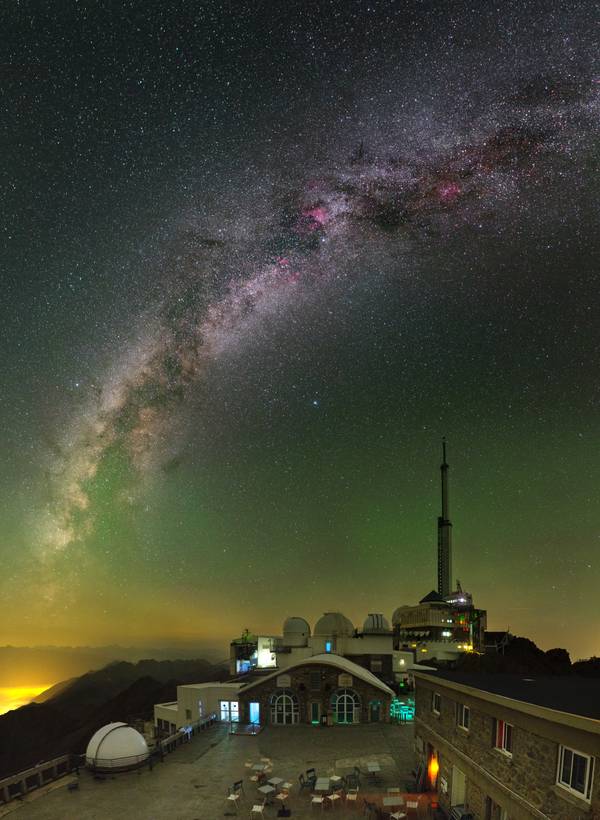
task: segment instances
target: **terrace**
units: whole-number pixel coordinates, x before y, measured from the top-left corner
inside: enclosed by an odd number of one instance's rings
[[[249,779],[257,773],[252,767],[264,758],[272,762],[264,780],[279,778],[292,784],[286,806],[298,820],[327,812],[340,818],[363,817],[364,799],[376,807],[370,816],[388,818],[391,812],[405,811],[408,819],[432,815],[427,794],[419,796],[419,809],[388,807],[378,816],[390,788],[398,787],[406,798],[406,784],[411,781],[415,762],[413,747],[414,736],[412,723],[398,725],[378,724],[326,727],[295,726],[278,728],[270,726],[257,736],[231,736],[224,725],[217,725],[180,746],[162,762],[131,772],[98,778],[88,771],[82,771],[78,778],[69,776],[6,806],[4,811],[14,813],[14,820],[62,820],[73,817],[82,820],[109,818],[113,820],[161,820],[166,817],[182,820],[214,820],[220,817],[250,817],[252,806],[261,803],[264,795],[257,791],[260,784]],[[344,776],[356,766],[362,771],[356,806],[342,798],[331,805],[312,805],[313,790],[299,788],[299,774],[315,768],[318,777]],[[272,803],[264,808],[264,818],[276,818],[282,802],[271,793]],[[241,779],[244,786],[237,805],[227,799],[230,786]],[[377,763],[380,769],[375,778],[367,776],[368,763]],[[78,781],[78,788],[68,786]]]

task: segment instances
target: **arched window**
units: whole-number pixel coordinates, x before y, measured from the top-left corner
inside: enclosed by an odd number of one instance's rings
[[[341,689],[334,693],[331,700],[331,704],[334,712],[336,723],[345,723],[347,724],[360,722],[360,711],[361,703],[359,695],[351,689]]]
[[[297,696],[289,689],[279,689],[271,696],[271,722],[275,724],[285,725],[298,723],[299,710]]]

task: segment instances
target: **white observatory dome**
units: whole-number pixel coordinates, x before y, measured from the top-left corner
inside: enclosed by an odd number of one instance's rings
[[[149,755],[148,747],[144,738],[141,734],[126,723],[115,722],[106,725],[97,731],[89,741],[86,751],[86,765],[95,770],[122,770],[132,768],[139,765],[147,760]]]
[[[310,627],[307,621],[301,617],[293,616],[287,618],[283,625],[283,646],[300,647],[307,646],[308,639],[310,636]]]
[[[345,637],[352,637],[354,634],[354,627],[351,621],[341,613],[337,612],[330,612],[324,614],[317,622],[314,629],[314,635],[322,637],[336,636]]]
[[[390,632],[390,627],[388,622],[382,614],[376,614],[370,613],[364,622],[363,629],[363,633],[376,634],[386,634]]]

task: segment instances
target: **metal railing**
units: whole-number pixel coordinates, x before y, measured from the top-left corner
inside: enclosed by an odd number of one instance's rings
[[[187,742],[195,735],[213,726],[217,721],[217,714],[213,713],[194,722],[187,724],[191,731],[182,731],[180,729],[165,738],[159,739],[156,745],[157,751],[162,755],[166,752],[173,751],[177,746]]]
[[[15,799],[22,798],[25,794],[67,775],[74,771],[79,772],[79,767],[85,766],[85,755],[66,754],[59,757],[39,763],[35,766],[0,780],[0,805],[6,804]],[[162,759],[166,753],[170,752],[183,743],[189,742],[192,736],[204,731],[214,725],[217,721],[217,714],[213,713],[189,724],[190,732],[183,732],[179,731],[164,738],[158,739],[154,750],[150,752],[150,757],[140,756],[133,758],[123,758],[114,762],[113,769],[126,768],[147,762],[152,767],[152,758],[158,754]],[[94,772],[96,768],[92,765],[87,767]],[[107,768],[100,764],[97,769]]]
[[[75,755],[67,754],[48,761],[42,762],[33,767],[0,780],[0,805],[6,804],[15,799],[21,798],[26,794],[70,773],[80,765],[80,757]]]

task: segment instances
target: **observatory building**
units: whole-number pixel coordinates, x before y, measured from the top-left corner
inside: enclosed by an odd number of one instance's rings
[[[209,714],[216,714],[219,720],[255,725],[332,722],[339,723],[389,721],[391,704],[410,684],[412,673],[430,662],[450,664],[466,653],[483,651],[486,611],[474,608],[472,596],[456,581],[456,591],[451,591],[452,551],[448,485],[449,468],[444,440],[441,466],[441,513],[437,521],[437,590],[432,590],[415,605],[405,605],[395,608],[390,622],[382,613],[368,613],[361,626],[356,626],[340,611],[327,611],[315,622],[313,630],[305,618],[296,615],[285,618],[280,635],[253,634],[247,629],[230,643],[230,682],[179,686],[176,702],[155,705],[155,720],[159,729],[173,732]]]
[[[147,761],[149,754],[147,743],[143,736],[131,726],[122,722],[114,722],[106,725],[97,731],[89,741],[86,751],[86,767],[98,772],[109,771],[125,771],[141,765]]]

